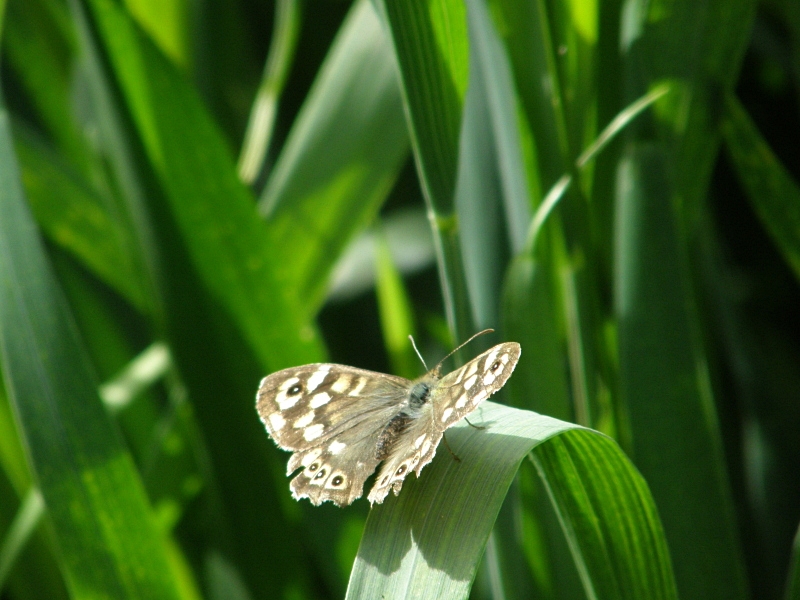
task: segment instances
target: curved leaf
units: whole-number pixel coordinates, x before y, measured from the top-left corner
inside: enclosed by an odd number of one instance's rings
[[[490,533],[507,492],[523,459],[535,448],[535,463],[551,491],[588,591],[613,591],[618,598],[676,598],[675,589],[666,545],[653,501],[641,477],[611,438],[549,417],[488,402],[472,416],[479,429],[462,424],[447,431],[448,441],[459,462],[442,449],[418,481],[407,481],[399,497],[390,496],[383,504],[374,506],[369,516],[348,589],[347,598],[404,598],[415,597],[466,598]],[[590,533],[576,538],[575,532]]]

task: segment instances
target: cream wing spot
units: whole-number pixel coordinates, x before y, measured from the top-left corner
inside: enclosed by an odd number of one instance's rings
[[[303,428],[309,425],[313,420],[316,413],[312,410],[300,417],[293,423],[293,428],[298,429]]]
[[[343,394],[350,386],[351,382],[351,377],[348,375],[340,375],[337,380],[333,383],[331,387],[332,391],[339,394]]]
[[[307,392],[310,393],[314,391],[324,380],[328,374],[330,370],[330,366],[322,366],[310,376],[307,383]]]
[[[480,362],[476,360],[472,362],[466,367],[467,370],[465,374],[465,377],[469,378],[470,377],[476,373],[478,369],[478,362]]]
[[[472,399],[472,405],[476,405],[488,397],[488,393],[485,389],[481,389]]]
[[[303,433],[303,436],[306,441],[311,441],[318,438],[322,435],[324,428],[323,424],[317,424],[311,425],[306,428]]]
[[[365,387],[367,382],[366,378],[362,377],[358,377],[356,381],[356,385],[353,390],[350,391],[348,395],[352,397],[353,396],[358,396]]]
[[[478,375],[474,374],[468,378],[464,383],[464,388],[467,390],[471,389],[476,382],[477,380],[477,376]]]
[[[496,375],[490,369],[486,374],[483,379],[483,384],[485,385],[489,385],[494,382],[495,378],[496,380]]]
[[[419,448],[425,440],[427,436],[427,434],[421,434],[414,442],[414,446],[415,448]]]
[[[420,453],[423,456],[427,455],[427,454],[430,449],[432,444],[430,439],[426,439],[421,448]]]
[[[499,352],[499,348],[494,348],[491,352],[486,358],[483,363],[484,367],[484,371],[490,370],[491,365],[493,364]]]
[[[460,409],[467,405],[466,404],[468,400],[468,395],[465,391],[459,398],[455,404],[455,409]]]
[[[329,445],[328,449],[333,455],[337,455],[348,446],[344,443],[339,441],[334,441]]]
[[[453,412],[453,408],[449,407],[443,411],[441,418],[442,422],[443,422],[447,421]]]
[[[322,452],[322,448],[318,448],[311,451],[306,455],[302,458],[301,465],[304,467],[308,467],[312,463],[320,456]]]
[[[275,431],[279,431],[285,426],[286,422],[284,418],[278,413],[274,413],[269,416],[269,420],[270,424]]]
[[[309,403],[309,407],[315,409],[320,407],[326,404],[331,400],[331,396],[326,392],[321,392],[314,395]]]

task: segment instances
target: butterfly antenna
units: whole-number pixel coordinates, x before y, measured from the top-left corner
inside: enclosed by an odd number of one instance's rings
[[[492,329],[485,329],[475,334],[468,339],[453,350],[440,361],[435,368],[434,371],[438,371],[445,360],[454,354],[463,347],[469,343],[476,338],[484,334],[491,333],[495,331]]]
[[[419,358],[423,364],[427,372],[428,368],[421,354],[417,348],[414,340],[412,335],[409,335],[409,338],[416,353]]]

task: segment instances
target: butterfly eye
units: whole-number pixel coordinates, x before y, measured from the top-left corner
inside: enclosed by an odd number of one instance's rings
[[[502,363],[498,360],[491,365],[490,369],[492,372],[496,372],[502,365]]]
[[[289,396],[294,396],[300,394],[302,391],[302,386],[299,384],[294,384],[287,390],[286,395]]]
[[[331,485],[339,487],[343,482],[344,480],[341,475],[338,475],[333,478]]]
[[[406,465],[402,465],[397,469],[396,474],[396,476],[399,476],[403,474],[406,470]]]

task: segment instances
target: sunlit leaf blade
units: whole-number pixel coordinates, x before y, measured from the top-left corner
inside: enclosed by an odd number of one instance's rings
[[[722,130],[728,151],[737,169],[737,174],[766,230],[770,233],[787,262],[795,272],[796,277],[800,278],[800,188],[777,158],[741,105],[732,94],[726,98],[726,114],[722,124]]]
[[[552,498],[577,564],[588,597],[621,598],[678,599],[668,550],[657,511],[645,481],[615,444],[607,439],[579,429],[534,448],[532,458]]]
[[[354,234],[367,226],[385,200],[408,153],[408,138],[399,89],[397,68],[391,44],[369,0],[362,0],[353,6],[293,127],[259,202],[259,209],[267,218],[279,276],[289,287],[293,301],[305,316],[315,314],[325,297],[332,269]]]
[[[632,584],[630,598],[674,598],[674,585],[668,559],[649,562],[647,571],[640,573],[642,555],[666,558],[666,547],[655,510],[644,482],[613,441],[598,434],[581,430],[577,426],[541,415],[486,402],[471,421],[487,429],[475,429],[465,423],[448,431],[448,443],[461,460],[457,462],[441,446],[433,463],[423,471],[419,481],[407,479],[398,498],[388,497],[384,504],[372,507],[348,588],[348,598],[466,597],[501,505],[523,458],[535,447],[558,434],[566,434],[559,448],[570,448],[569,455],[546,454],[540,459],[555,497],[570,533],[578,527],[595,526],[595,536],[586,539],[580,553],[585,559],[587,580],[594,590],[606,587],[604,571],[615,572],[619,584]],[[554,471],[575,471],[577,464],[580,477],[556,478]],[[569,501],[594,509],[598,514],[576,511]],[[599,463],[608,463],[604,468],[592,471]],[[614,510],[602,510],[604,504],[614,506]]]
[[[409,118],[409,126],[420,177],[429,200],[438,212],[446,214],[452,210],[462,113],[468,78],[468,48],[466,8],[461,0],[434,0],[427,2],[400,0],[381,3],[392,37],[401,75],[402,88]]]
[[[0,123],[0,348],[5,381],[45,503],[59,549],[66,580],[74,596],[137,598],[148,595],[166,598],[179,598],[169,566],[161,534],[157,529],[142,485],[132,461],[112,427],[97,394],[92,372],[73,322],[44,253],[44,249],[24,200],[11,142],[7,113],[1,112]]]

